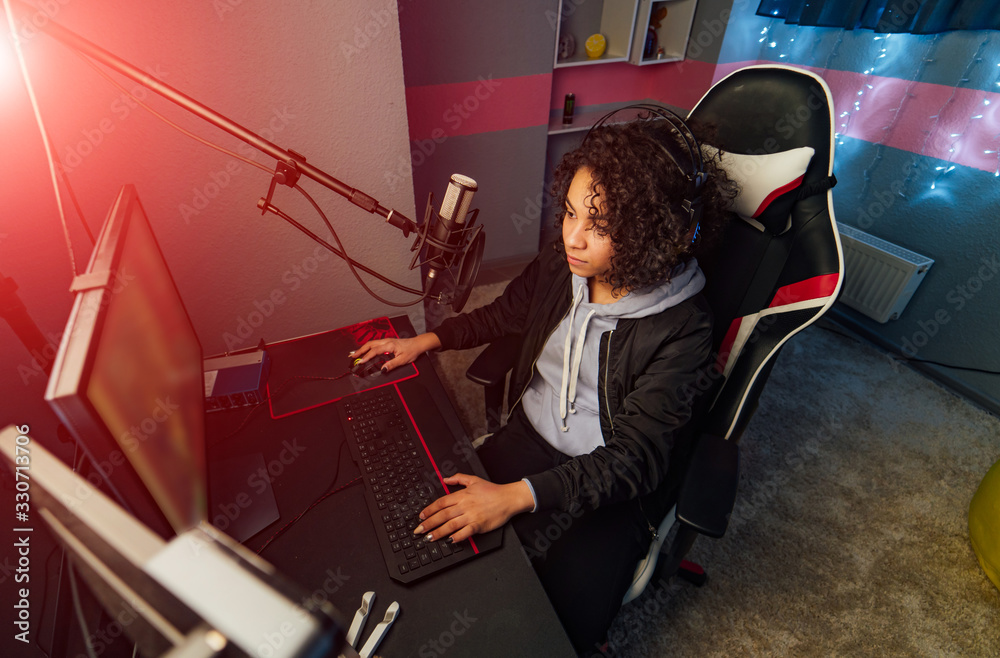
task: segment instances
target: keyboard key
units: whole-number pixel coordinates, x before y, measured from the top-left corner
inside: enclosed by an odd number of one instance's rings
[[[417,515],[433,501],[445,493],[440,481],[439,467],[435,467],[404,408],[398,392],[392,386],[358,393],[340,402],[340,419],[354,460],[361,470],[366,488],[365,497],[384,559],[390,576],[405,583],[413,581],[471,557],[472,551],[464,551],[463,546],[427,541],[421,536],[413,536],[412,529],[421,523]]]

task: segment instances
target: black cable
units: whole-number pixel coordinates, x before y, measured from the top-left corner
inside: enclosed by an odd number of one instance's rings
[[[270,175],[274,174],[270,169],[262,164],[238,154],[226,148],[209,141],[175,123],[162,114],[158,112],[133,94],[116,80],[109,75],[88,57],[74,50],[77,55],[107,81],[157,118],[176,130],[209,147],[261,170]]]
[[[221,443],[231,438],[241,431],[249,421],[250,417],[260,408],[265,404],[274,399],[281,393],[286,386],[298,380],[319,381],[337,381],[351,374],[349,370],[337,376],[320,376],[298,375],[290,377],[277,386],[273,392],[252,407],[238,427],[229,434],[219,439],[217,443]]]
[[[91,229],[84,216],[81,206],[75,193],[69,181],[69,176],[64,167],[57,154],[53,152],[53,159],[56,163],[57,169],[60,175],[59,178],[66,189],[79,219],[92,246],[96,244],[96,240]],[[46,143],[51,146],[51,141],[46,134]]]
[[[419,298],[411,302],[405,303],[397,303],[386,300],[378,295],[367,286],[356,271],[352,260],[346,258],[346,252],[340,240],[328,219],[319,206],[308,193],[299,186],[295,185],[295,189],[299,191],[311,204],[320,216],[330,231],[341,250],[344,251],[346,261],[351,272],[365,291],[366,291],[374,298],[384,304],[395,307],[400,308],[412,306],[421,303],[428,295],[428,291],[422,291],[408,290],[414,294],[420,294]],[[401,286],[393,284],[395,288]]]
[[[326,216],[310,195],[296,184],[294,188],[304,195],[324,221],[340,248],[339,252],[303,226],[280,211],[275,213],[335,254],[344,260],[359,283],[372,297],[384,304],[398,308],[413,306],[422,302],[428,297],[428,292],[407,287],[397,283],[386,277],[357,263],[349,258],[335,231]],[[178,131],[214,149],[268,173],[273,173],[261,164],[207,140],[173,122],[136,97],[132,93],[101,69],[92,60],[82,55],[78,55],[101,76],[157,118]],[[416,300],[406,303],[391,302],[379,296],[367,286],[356,272],[355,267],[393,287],[405,292],[420,296]],[[76,204],[75,197],[71,192],[71,196]]]
[[[85,645],[89,658],[96,658],[96,654],[93,645],[80,600],[76,580],[76,572],[71,562],[68,562],[70,586],[74,607],[84,640]]]
[[[62,170],[61,161],[59,167],[62,174],[62,179],[63,183],[66,188],[73,205],[83,226],[92,246],[96,245],[96,240],[84,216],[81,206],[75,193],[69,181],[68,175]]]
[[[992,375],[999,375],[1000,371],[973,367],[969,366],[964,366],[954,365],[926,359],[922,359],[914,357],[908,357],[904,355],[900,357],[896,357],[899,361],[909,362],[929,364],[953,369]]]
[[[347,444],[346,437],[342,442],[337,454],[337,466],[333,482],[327,490],[305,509],[272,535],[255,551],[258,555],[271,543],[283,534],[303,517],[305,514],[313,509],[326,499],[335,494],[363,480],[361,475],[337,488],[334,487],[339,477],[340,466],[342,462],[342,453]]]
[[[387,277],[355,261],[338,249],[324,240],[286,213],[272,204],[268,204],[267,209],[334,254],[346,261],[351,265],[391,286],[408,293],[421,295],[424,294],[421,290],[412,289],[395,282]]]
[[[967,366],[963,366],[945,363],[933,360],[914,357],[909,357],[904,354],[897,355],[893,352],[891,356],[898,361],[917,363],[921,363],[954,369],[991,375],[1000,375],[1000,371],[996,370]],[[830,326],[830,322],[820,322],[818,326],[835,334],[853,339],[857,342],[860,342],[857,335],[835,328],[835,326]]]

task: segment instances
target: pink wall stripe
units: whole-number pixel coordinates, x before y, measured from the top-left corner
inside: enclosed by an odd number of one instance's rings
[[[715,65],[694,60],[686,60],[682,62],[650,65],[641,67],[625,63],[604,64],[592,66],[581,66],[556,69],[553,76],[552,95],[549,107],[554,110],[562,109],[565,93],[575,93],[577,107],[651,99],[689,110],[711,85]]]
[[[836,131],[851,137],[915,153],[994,173],[998,166],[997,150],[1000,145],[1000,93],[869,75],[850,71],[825,70],[814,67],[799,66],[821,75],[826,81],[834,98]],[[740,68],[757,64],[775,64],[766,60],[720,64],[714,76],[717,80]],[[855,101],[861,101],[856,110]]]
[[[411,140],[432,139],[545,125],[549,122],[547,105],[552,81],[551,73],[534,75],[495,79],[491,77],[481,77],[477,80],[466,82],[405,88]]]

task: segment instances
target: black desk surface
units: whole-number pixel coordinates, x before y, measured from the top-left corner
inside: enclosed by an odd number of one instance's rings
[[[222,500],[215,494],[210,515],[223,525],[242,514],[251,515],[269,506],[263,480],[268,478],[280,518],[243,542],[255,552],[284,527],[260,555],[317,600],[329,599],[349,624],[366,590],[377,595],[357,646],[361,647],[392,601],[398,601],[401,611],[377,653],[385,658],[409,656],[573,656],[573,650],[512,529],[504,528],[503,547],[407,586],[389,579],[365,503],[360,473],[345,446],[334,402],[272,418],[266,407],[208,414],[209,463],[259,453],[267,470],[248,473],[243,491],[228,491]],[[424,436],[439,463],[468,449],[468,440],[426,354],[414,363],[419,374],[397,383],[405,399],[423,401],[410,406],[417,424],[445,421],[453,434]],[[273,358],[271,386],[283,385],[273,374],[287,371],[287,359],[308,363],[313,374],[324,361],[331,337],[320,334],[269,348]],[[338,376],[348,365],[346,350],[329,360],[327,376]],[[400,335],[413,335],[413,328],[404,316],[391,321]],[[314,397],[317,387],[339,383],[315,380],[300,387]],[[227,511],[225,518],[218,517],[221,503]],[[344,393],[329,394],[329,400]]]

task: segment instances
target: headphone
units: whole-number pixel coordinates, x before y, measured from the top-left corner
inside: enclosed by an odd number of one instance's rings
[[[689,228],[687,235],[693,245],[698,241],[700,234],[700,223],[703,207],[701,193],[708,176],[705,170],[700,144],[687,123],[676,113],[664,106],[650,103],[636,103],[614,110],[601,117],[588,131],[582,142],[586,143],[594,131],[604,126],[613,115],[626,110],[640,110],[656,116],[665,121],[679,138],[683,147],[677,155],[662,141],[656,140],[660,147],[688,182],[688,191],[681,203],[681,208],[687,216]],[[638,119],[643,121],[652,120],[652,117],[639,115]]]

